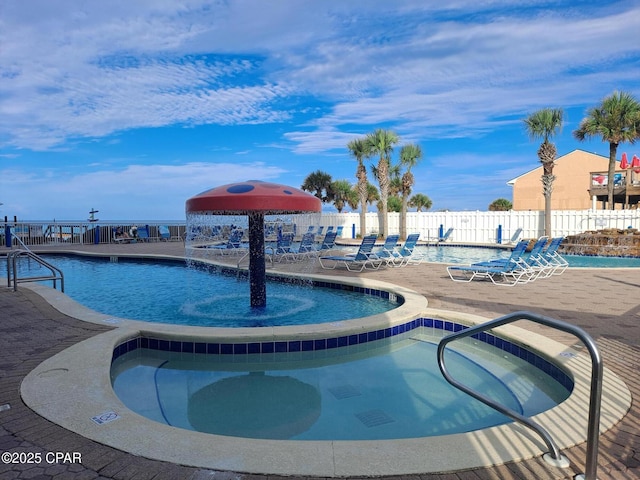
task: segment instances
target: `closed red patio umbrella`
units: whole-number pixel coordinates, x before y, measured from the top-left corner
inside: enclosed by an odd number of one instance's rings
[[[620,167],[621,169],[625,169],[629,167],[630,165],[628,161],[626,152],[622,154],[621,162],[620,163]]]

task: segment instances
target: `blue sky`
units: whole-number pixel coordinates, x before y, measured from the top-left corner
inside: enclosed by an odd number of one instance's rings
[[[415,170],[415,191],[430,196],[434,209],[483,210],[498,197],[512,198],[507,181],[538,166],[537,143],[527,139],[521,119],[543,107],[563,107],[566,122],[555,142],[560,156],[577,148],[608,156],[608,145],[597,139],[579,144],[571,135],[588,109],[616,90],[628,91],[640,100],[640,0],[604,1],[452,0],[448,2],[355,0],[217,0],[112,0],[105,2],[62,0],[4,0],[0,6],[0,203],[0,214],[30,220],[83,220],[94,207],[102,219],[181,220],[186,199],[213,186],[255,178],[299,187],[308,174],[318,169],[354,183],[356,164],[345,147],[349,140],[382,127],[397,131],[402,143],[419,143],[425,156]],[[640,145],[623,145],[619,152],[640,153]]]

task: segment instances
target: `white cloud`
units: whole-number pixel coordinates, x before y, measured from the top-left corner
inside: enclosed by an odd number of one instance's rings
[[[289,121],[296,112],[278,108],[279,102],[289,96],[304,95],[338,102],[330,113],[318,120],[319,135],[352,123],[371,125],[392,121],[409,133],[428,126],[451,136],[489,129],[498,114],[521,112],[546,101],[566,106],[585,101],[585,97],[604,94],[613,82],[638,78],[637,64],[631,70],[618,59],[637,58],[638,48],[632,40],[640,10],[637,1],[591,7],[547,6],[534,2],[451,2],[433,6],[420,1],[387,2],[347,2],[283,1],[268,4],[257,0],[217,1],[116,1],[91,3],[7,0],[0,23],[0,77],[0,130],[5,145],[44,150],[78,137],[100,137],[126,129],[183,124],[255,124]],[[581,69],[586,76],[606,62],[610,67],[575,88],[567,88],[567,72]],[[314,152],[320,145],[313,143],[293,147],[296,152]],[[208,61],[201,56],[206,54],[235,55]],[[315,140],[292,131],[289,139]]]

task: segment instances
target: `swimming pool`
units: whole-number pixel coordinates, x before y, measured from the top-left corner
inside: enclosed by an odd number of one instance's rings
[[[180,428],[218,435],[277,440],[377,440],[428,437],[474,431],[510,422],[508,418],[454,388],[444,380],[435,361],[437,343],[447,331],[433,326],[416,328],[405,333],[355,346],[324,350],[325,355],[318,355],[318,351],[244,354],[189,354],[150,348],[149,339],[142,342],[148,348],[136,348],[117,357],[112,364],[111,374],[114,391],[128,408],[155,421]],[[517,350],[508,342],[501,340],[499,349],[493,336],[491,346],[486,337],[463,342],[447,352],[451,370],[458,379],[522,415],[533,416],[557,405],[569,396],[574,382],[553,363],[545,362],[545,371],[537,367],[542,360],[529,351]]]
[[[284,281],[270,281],[267,288],[267,306],[263,309],[252,309],[249,305],[249,283],[245,276],[217,271],[214,267],[201,263],[188,267],[184,261],[143,261],[118,257],[117,262],[112,258],[90,258],[71,256],[43,256],[63,271],[65,276],[65,293],[78,302],[96,311],[109,315],[143,321],[184,325],[215,327],[262,327],[340,322],[348,319],[366,317],[386,312],[402,304],[403,298],[387,291],[375,289],[367,289],[331,282],[320,282],[284,276]],[[28,266],[35,274],[40,267],[32,261]]]
[[[428,309],[424,298],[409,290],[370,279],[335,278],[335,282],[352,281],[363,287],[402,292],[405,304],[384,314],[349,321],[324,324],[252,329],[209,328],[136,322],[111,323],[109,318],[82,307],[48,286],[33,284],[33,289],[63,313],[87,321],[118,326],[71,347],[45,361],[28,374],[21,386],[22,400],[34,411],[67,429],[106,445],[147,458],[214,470],[291,476],[352,477],[415,474],[469,469],[485,465],[495,465],[541,455],[541,444],[522,434],[522,428],[511,423],[458,434],[383,440],[269,440],[211,434],[177,428],[151,420],[132,411],[116,396],[111,385],[111,365],[121,356],[138,349],[158,347],[186,358],[198,352],[225,353],[229,361],[241,369],[247,357],[258,348],[261,355],[276,355],[313,350],[314,360],[331,358],[336,348],[343,345],[357,352],[369,343],[416,327],[415,313],[401,311],[411,304],[414,311],[448,320],[433,320],[433,328],[452,330],[454,320],[467,325],[486,320],[473,315]],[[530,330],[524,331],[514,326],[500,327],[508,341],[498,342],[516,356],[526,351],[525,346],[539,358],[543,370],[548,363],[558,366],[575,385],[566,401],[533,417],[540,424],[550,427],[561,449],[584,441],[586,428],[585,408],[588,398],[590,364],[588,359],[569,348]],[[606,414],[601,417],[601,431],[608,429],[624,415],[631,400],[627,387],[614,375],[606,371],[603,391]],[[347,401],[353,389],[333,389]],[[363,418],[375,422],[379,417],[374,415]]]

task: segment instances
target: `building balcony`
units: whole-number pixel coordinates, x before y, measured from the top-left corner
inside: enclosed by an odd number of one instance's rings
[[[614,197],[614,203],[619,203],[623,205],[623,208],[636,207],[640,201],[640,169],[631,169],[627,170],[614,172],[614,187],[613,191]],[[608,196],[608,172],[591,172],[591,183],[588,192],[591,197],[606,203]]]

